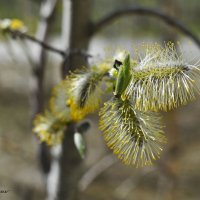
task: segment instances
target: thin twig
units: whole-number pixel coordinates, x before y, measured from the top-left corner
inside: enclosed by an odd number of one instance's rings
[[[24,39],[31,41],[38,44],[44,48],[45,49],[58,54],[62,56],[64,58],[68,57],[70,55],[79,55],[85,57],[91,57],[93,56],[87,53],[87,52],[82,49],[74,49],[66,51],[64,50],[59,49],[50,45],[45,42],[40,40],[33,36],[29,35],[29,34],[18,31],[15,31],[8,29],[8,31],[11,35],[13,38],[17,38]]]
[[[109,154],[104,157],[87,171],[80,180],[79,183],[79,187],[80,191],[84,191],[94,180],[97,177],[103,172],[107,169],[119,161],[112,155],[114,154]]]
[[[33,42],[38,44],[42,46],[44,48],[48,50],[59,54],[64,57],[65,55],[65,51],[58,49],[48,44],[43,41],[40,40],[33,36],[26,34],[28,33],[23,33],[19,31],[13,31],[9,29],[9,32],[12,36],[14,38],[26,39]]]
[[[167,24],[177,29],[184,34],[193,40],[197,45],[200,49],[200,41],[198,37],[190,30],[178,20],[174,18],[163,12],[153,9],[151,9],[143,7],[125,7],[112,12],[108,14],[101,19],[95,23],[94,23],[92,28],[90,34],[93,35],[95,34],[106,26],[110,23],[116,20],[116,19],[126,15],[141,15],[146,16],[144,15],[151,16],[157,18],[161,20]]]

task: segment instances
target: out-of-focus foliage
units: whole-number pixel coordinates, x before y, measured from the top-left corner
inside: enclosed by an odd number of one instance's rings
[[[116,8],[120,8],[132,6],[142,6],[159,10],[159,11],[163,11],[171,15],[175,9],[175,17],[179,19],[197,34],[199,34],[199,29],[200,29],[198,20],[200,16],[199,9],[200,11],[200,4],[198,0],[185,1],[181,0],[173,0],[175,1],[167,0],[150,0],[152,1],[146,0],[112,0],[108,1],[104,0],[98,1],[99,0],[94,0],[94,4],[93,15],[94,20],[98,20],[102,16],[106,14],[110,11],[114,11]],[[111,33],[117,36],[117,37],[124,34],[133,35],[140,35],[142,34],[146,36],[151,35],[159,34],[162,30],[168,28],[163,23],[156,19],[149,17],[145,17],[136,15],[129,18],[129,20],[125,20],[125,17],[117,21],[109,28],[105,29],[104,33],[109,34]],[[126,27],[126,32],[125,30],[121,27]]]
[[[5,1],[0,1],[0,19],[7,18],[16,18],[16,17],[21,20],[28,26],[30,31],[31,31],[35,30],[37,23],[37,22],[39,15],[38,11],[39,9],[39,5],[36,1],[24,0],[7,0]],[[22,11],[23,9],[23,13]],[[38,12],[38,16],[37,14]]]
[[[198,20],[200,16],[199,9],[200,9],[200,5],[198,0],[192,0],[186,3],[181,0],[170,1],[170,6],[168,11],[165,10],[168,1],[156,0],[150,0],[152,1],[144,0],[108,0],[110,1],[102,0],[93,0],[92,20],[97,20],[109,12],[119,8],[126,6],[143,6],[160,10],[163,10],[170,13],[170,9],[178,9],[175,16],[186,24],[197,34],[199,34],[199,24]],[[5,1],[0,1],[0,18],[13,18],[17,16],[18,18],[23,20],[29,27],[29,31],[35,30],[37,21],[39,16],[39,7],[42,0],[36,0],[38,1],[30,0],[7,0]],[[166,28],[164,24],[158,20],[147,17],[134,16],[127,20],[121,19],[114,23],[111,27],[106,29],[103,33],[108,35],[111,33],[117,36],[124,34],[133,35],[131,34],[137,35],[143,33],[152,35],[160,32],[164,28]],[[54,26],[56,33],[60,28],[61,24],[60,23],[62,6],[60,1],[57,7],[58,14],[55,19]],[[122,27],[126,27],[126,32]],[[12,12],[9,11],[12,9]],[[23,12],[20,11],[23,10]]]

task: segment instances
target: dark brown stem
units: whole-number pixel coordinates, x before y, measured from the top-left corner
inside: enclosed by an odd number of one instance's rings
[[[83,161],[81,159],[74,145],[73,136],[75,132],[76,126],[75,124],[70,124],[67,128],[64,139],[62,143],[62,154],[59,160],[60,172],[58,188],[58,195],[57,200],[73,200],[78,199],[78,182],[84,169]],[[90,9],[92,4],[92,0],[72,0],[71,3],[71,27],[69,27],[70,32],[69,45],[67,49],[73,50],[76,49],[88,49],[89,42],[90,38],[88,35],[88,28],[90,24]],[[64,60],[62,64],[62,76],[65,77],[69,72],[69,70],[74,70],[81,66],[87,66],[87,62],[86,57],[80,56],[73,56],[68,54]],[[80,51],[75,52],[80,55]],[[66,23],[66,26],[69,26],[69,23]]]
[[[76,124],[72,123],[68,125],[68,126],[66,134],[62,143],[62,152],[61,156],[59,160],[60,173],[58,191],[56,200],[63,200],[67,199],[72,200],[76,199],[78,189],[77,187],[78,181],[82,172],[82,160],[75,147],[73,138],[75,127],[75,125]]]
[[[93,27],[91,30],[90,34],[93,35],[100,31],[101,30],[110,23],[123,16],[128,15],[134,15],[151,16],[157,18],[161,20],[167,24],[179,30],[179,31],[187,36],[193,40],[197,45],[200,49],[200,41],[198,37],[190,30],[178,20],[160,11],[153,9],[146,8],[142,7],[125,7],[112,12],[108,14],[101,19],[95,23],[94,22]]]
[[[82,177],[79,182],[79,187],[80,191],[84,191],[95,179],[96,178],[102,173],[106,170],[113,165],[119,161],[112,155],[114,154],[108,154],[96,163],[87,171],[85,173]]]
[[[49,31],[51,27],[53,18],[56,8],[57,0],[50,0],[46,1],[43,1],[41,5],[40,12],[40,20],[38,24],[38,27],[36,37],[30,36],[25,33],[22,33],[18,31],[14,31],[8,30],[14,38],[18,37],[24,39],[28,39],[37,43],[38,44],[36,54],[37,52],[37,55],[33,60],[32,78],[34,82],[31,93],[31,97],[30,99],[32,107],[32,118],[34,118],[36,114],[37,114],[43,111],[44,105],[44,75],[47,58],[46,56],[45,45],[43,45],[47,43],[49,35]],[[50,168],[51,158],[48,146],[44,143],[41,143],[38,147],[38,155],[40,164],[42,171],[45,175],[49,172]]]
[[[40,45],[41,47],[54,53],[56,53],[60,55],[64,58],[70,55],[78,55],[88,58],[86,57],[91,57],[93,56],[87,53],[87,52],[82,49],[75,49],[64,51],[66,50],[61,50],[52,46],[45,42],[36,38],[36,37],[29,35],[29,34],[18,31],[15,31],[8,29],[8,33],[10,33],[13,38],[17,38],[24,39],[28,40]]]
[[[58,49],[52,46],[41,40],[40,40],[33,36],[26,34],[28,33],[23,33],[19,31],[15,31],[9,30],[9,33],[15,38],[25,39],[31,41],[40,45],[41,46],[45,49],[51,51],[55,53],[57,53],[64,57],[66,53],[65,52],[65,51]]]

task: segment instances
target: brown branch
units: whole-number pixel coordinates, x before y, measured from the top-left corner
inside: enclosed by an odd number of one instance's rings
[[[33,59],[33,61],[32,78],[35,84],[31,87],[30,106],[31,104],[32,112],[32,121],[36,114],[37,114],[43,111],[44,107],[44,75],[46,66],[47,58],[46,54],[45,49],[42,45],[38,45],[37,48],[36,55]],[[15,38],[28,39],[35,42],[38,40],[42,44],[47,42],[49,37],[49,31],[52,25],[53,17],[55,14],[56,10],[57,0],[45,0],[47,1],[42,1],[40,9],[40,21],[39,19],[36,35],[37,40],[34,39],[34,37],[27,35],[18,31],[14,31],[11,35]],[[50,170],[51,164],[51,157],[50,152],[48,147],[45,143],[41,143],[38,147],[38,157],[43,174],[47,175]]]
[[[38,44],[45,49],[50,51],[54,53],[56,53],[60,55],[64,58],[68,57],[70,55],[78,55],[88,58],[86,57],[91,57],[93,56],[87,53],[87,52],[82,49],[74,49],[66,51],[65,50],[61,50],[57,48],[52,46],[41,40],[37,39],[37,38],[26,33],[21,32],[19,31],[15,31],[8,29],[8,33],[10,33],[13,38],[17,38],[24,39],[31,41]]]
[[[112,155],[114,154],[108,154],[99,161],[87,171],[86,172],[82,177],[79,182],[79,190],[82,191],[86,190],[86,189],[94,180],[96,178],[107,169],[119,161]]]
[[[200,41],[198,37],[190,30],[178,20],[160,11],[153,9],[141,7],[125,7],[112,12],[108,14],[101,19],[95,23],[94,23],[92,28],[90,34],[93,35],[95,34],[106,26],[110,23],[123,16],[129,15],[133,15],[150,16],[157,18],[161,20],[167,24],[177,29],[184,34],[193,40],[197,45],[200,49]]]
[[[41,40],[40,40],[33,36],[26,34],[28,33],[23,33],[19,31],[15,31],[9,30],[10,35],[11,34],[13,38],[17,38],[24,39],[31,41],[38,44],[44,48],[55,53],[57,53],[61,55],[63,58],[65,55],[65,51],[63,51],[52,46],[48,44]]]
[[[133,191],[139,184],[142,178],[147,176],[151,174],[157,170],[157,168],[156,167],[153,167],[149,168],[145,168],[138,173],[140,174],[134,174],[131,176],[130,176],[120,183],[120,185],[116,187],[116,189],[114,191],[114,196],[115,196],[119,199],[127,199],[127,198],[131,191]]]

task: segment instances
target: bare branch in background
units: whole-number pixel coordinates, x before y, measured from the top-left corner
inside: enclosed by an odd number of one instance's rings
[[[150,16],[157,18],[161,20],[167,24],[179,30],[179,31],[187,36],[193,40],[200,49],[200,41],[198,37],[190,30],[178,20],[160,11],[153,9],[146,8],[142,7],[125,7],[112,12],[108,14],[101,19],[95,23],[94,22],[93,27],[90,34],[93,35],[95,34],[106,26],[110,23],[123,16],[129,15],[133,15]]]
[[[78,55],[88,58],[86,57],[91,57],[93,56],[87,53],[87,52],[82,49],[75,49],[67,50],[67,51],[59,49],[47,43],[42,40],[38,39],[37,38],[26,33],[25,33],[18,31],[8,30],[12,37],[15,38],[25,39],[29,41],[33,42],[40,45],[40,46],[46,50],[53,52],[58,54],[64,58],[70,55]]]
[[[79,182],[79,187],[80,191],[84,191],[94,180],[96,178],[102,173],[106,170],[113,165],[118,162],[117,158],[112,155],[114,154],[109,154],[104,157],[88,170],[82,177]]]
[[[33,116],[39,112],[43,111],[43,85],[44,73],[46,61],[46,55],[45,48],[41,45],[37,45],[36,54],[33,59],[34,64],[33,71],[33,81],[32,96],[32,100]],[[46,43],[48,39],[48,34],[52,19],[54,13],[57,0],[48,0],[42,2],[40,10],[40,19],[37,30],[36,37],[38,41],[42,41],[42,43]],[[21,35],[27,38],[32,39],[32,41],[37,41],[33,39],[35,38],[34,37],[30,37],[25,34]]]
[[[123,181],[120,184],[114,191],[115,192],[114,195],[119,199],[127,199],[129,194],[139,185],[139,182],[141,178],[153,173],[154,171],[155,173],[156,167],[151,167],[153,168],[149,168],[143,169],[143,171],[138,175],[140,176],[136,176],[135,174],[132,176],[127,178]]]
[[[19,31],[15,31],[9,30],[10,35],[11,34],[13,38],[17,38],[24,39],[28,40],[40,45],[43,48],[52,52],[59,54],[63,57],[65,56],[65,51],[58,49],[50,45],[42,40],[38,39],[35,37]]]
[[[41,44],[36,46],[37,47],[36,54],[33,58],[33,63],[34,65],[32,71],[32,76],[31,95],[30,99],[32,110],[32,116],[34,119],[34,116],[43,110],[44,102],[44,94],[43,87],[44,77],[44,73],[46,62],[46,54],[45,49]],[[55,11],[57,0],[45,0],[47,1],[42,1],[42,3],[40,9],[40,20],[38,24],[38,27],[36,35],[37,40],[33,39],[35,38],[24,34],[21,35],[32,40],[33,41],[42,41],[42,43],[46,43],[48,39],[50,26],[51,26],[52,18]],[[39,146],[39,151],[38,153],[39,159],[43,173],[46,174],[49,172],[50,168],[50,162],[51,158],[49,150],[45,143],[41,143]]]

